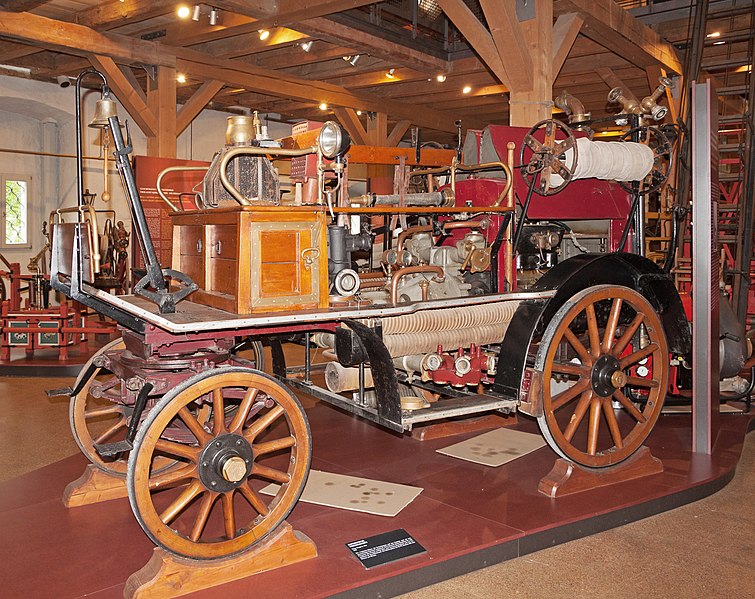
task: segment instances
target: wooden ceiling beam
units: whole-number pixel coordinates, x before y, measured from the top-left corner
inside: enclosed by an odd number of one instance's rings
[[[503,84],[510,88],[510,78],[500,57],[494,41],[490,33],[462,0],[437,0],[444,13],[467,40],[470,45],[488,67]]]
[[[29,13],[12,13],[0,11],[0,36],[36,45],[40,47],[86,57],[92,54],[109,57],[120,62],[130,64],[135,62],[153,65],[175,66],[175,56],[170,50],[161,44],[132,38],[115,34],[101,33],[87,27],[75,24],[62,22]]]
[[[392,147],[397,146],[402,140],[405,134],[413,123],[409,120],[399,120],[393,127],[387,138],[387,146]]]
[[[218,57],[232,58],[254,54],[255,52],[289,46],[301,40],[308,39],[306,35],[287,28],[277,28],[270,31],[270,35],[265,40],[261,40],[255,28],[253,32],[195,45],[191,48]]]
[[[202,84],[181,107],[178,111],[176,117],[176,135],[180,135],[224,86],[223,82],[215,80],[209,80]]]
[[[606,48],[643,68],[658,63],[673,73],[680,74],[684,71],[675,49],[655,32],[633,16],[626,10],[611,0],[555,0],[553,6],[555,15],[577,12],[585,21],[581,32]]]
[[[81,25],[105,30],[119,27],[129,23],[145,20],[164,15],[174,11],[176,4],[175,0],[110,0],[72,14],[71,22]]]
[[[309,52],[287,48],[283,52],[279,49],[258,53],[249,58],[249,63],[265,68],[280,69],[319,63],[354,54],[353,49],[342,46],[322,42],[328,46],[320,51],[314,49]]]
[[[503,82],[511,89],[533,89],[533,61],[520,24],[517,17],[516,6],[516,0],[479,0],[501,61],[508,77],[508,82]]]
[[[333,111],[338,120],[348,132],[354,144],[361,145],[366,145],[367,141],[367,131],[353,108],[334,107]]]
[[[110,87],[118,99],[135,122],[147,137],[153,137],[157,135],[158,129],[158,122],[155,115],[143,98],[141,87],[138,93],[129,80],[110,57],[105,56],[91,55],[89,59],[92,65],[106,76]]]
[[[10,12],[23,12],[32,10],[48,3],[51,0],[0,0],[0,8],[1,8]]]
[[[552,73],[554,78],[557,77],[578,36],[584,20],[581,16],[576,13],[569,13],[558,16],[553,28],[552,51]]]

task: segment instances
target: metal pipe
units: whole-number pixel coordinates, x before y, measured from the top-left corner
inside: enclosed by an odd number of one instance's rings
[[[513,291],[515,287],[514,272],[514,260],[512,238],[512,223],[513,219],[509,219],[506,228],[506,238],[504,274],[505,279],[508,283],[509,287],[506,291]],[[514,165],[514,152],[516,146],[514,142],[508,142],[507,147],[507,161],[509,166],[513,171]],[[512,184],[509,188],[506,203],[506,207],[514,210],[514,189]],[[498,277],[498,271],[492,276]]]
[[[419,266],[412,266],[403,268],[393,273],[391,284],[391,301],[395,306],[397,303],[398,289],[398,282],[405,276],[412,274],[429,273],[434,273],[435,275],[434,279],[438,282],[445,280],[445,273],[442,267],[431,265],[421,265]]]
[[[295,157],[318,153],[318,149],[315,145],[307,148],[299,149],[268,148],[248,147],[241,147],[232,149],[227,152],[221,161],[219,168],[220,178],[224,188],[242,205],[247,206],[252,205],[251,201],[242,194],[239,191],[230,181],[227,177],[226,170],[229,163],[235,157],[240,155],[263,156],[272,156]]]
[[[100,77],[103,83],[101,94],[102,97],[109,96],[109,90],[105,76],[94,68],[86,70],[79,74],[76,80],[75,91],[75,108],[76,128],[75,126],[76,140],[77,172],[77,202],[79,206],[84,205],[83,190],[83,153],[81,111],[81,100],[80,96],[82,80],[89,75],[96,75]]]
[[[490,221],[486,216],[478,220],[458,221],[448,221],[442,224],[444,230],[448,230],[466,228],[486,228],[490,226]]]
[[[171,172],[193,171],[202,170],[207,171],[210,166],[175,166],[173,167],[169,167],[160,172],[157,178],[156,185],[157,192],[160,198],[170,207],[172,211],[177,212],[182,211],[171,202],[164,193],[161,187],[161,183],[164,176]]]
[[[49,221],[51,226],[54,224],[54,217],[58,216],[58,222],[63,222],[59,215],[66,213],[78,213],[77,222],[81,223],[86,221],[86,214],[88,214],[91,234],[91,255],[93,263],[94,272],[99,274],[101,257],[99,243],[99,232],[95,209],[90,205],[81,205],[74,207],[57,209],[50,213]],[[82,215],[84,215],[84,220],[81,219]]]
[[[401,233],[399,235],[397,240],[396,251],[400,252],[404,249],[404,244],[407,238],[417,233],[424,232],[430,232],[434,229],[432,225],[423,225],[417,226],[410,227]]]

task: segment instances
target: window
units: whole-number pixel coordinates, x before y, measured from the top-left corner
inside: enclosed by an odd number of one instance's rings
[[[28,217],[29,211],[30,177],[23,177],[7,176],[2,178],[2,220],[0,224],[0,247],[9,248],[17,247],[21,248],[30,246]]]

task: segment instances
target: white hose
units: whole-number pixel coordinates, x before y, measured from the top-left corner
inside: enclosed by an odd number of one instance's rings
[[[653,168],[655,156],[653,150],[645,144],[633,142],[597,142],[584,138],[577,138],[578,160],[572,179],[581,179],[594,178],[603,180],[626,181],[640,181],[646,177]],[[555,174],[550,174],[549,183],[551,187],[557,187],[563,183],[563,179]],[[565,153],[565,158],[561,161],[567,165],[571,165],[573,161],[573,150],[569,149]]]

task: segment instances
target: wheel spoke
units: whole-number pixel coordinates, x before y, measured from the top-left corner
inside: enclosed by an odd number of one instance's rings
[[[591,365],[594,360],[584,345],[570,329],[566,328],[564,332],[564,336],[577,353],[581,361],[585,365]]]
[[[222,498],[223,513],[226,537],[230,540],[236,537],[235,515],[233,505],[233,490],[229,491],[230,492],[223,493]]]
[[[199,512],[196,519],[189,538],[194,542],[198,541],[205,527],[212,509],[212,507],[217,497],[217,494],[212,492],[206,491],[199,508]]]
[[[98,445],[102,443],[111,437],[121,429],[127,426],[125,418],[122,418],[114,424],[105,431],[94,440],[94,444]]]
[[[225,424],[224,400],[221,387],[213,391],[213,411],[214,415],[213,424],[213,432],[215,436],[226,432]]]
[[[615,335],[623,302],[621,298],[615,298],[613,301],[612,307],[606,327],[602,347],[603,352],[607,353],[610,351],[613,344]]]
[[[292,436],[286,437],[257,444],[252,445],[254,455],[257,456],[287,448],[292,447],[296,444],[296,439]]]
[[[602,405],[608,427],[612,437],[615,446],[619,449],[623,448],[623,441],[615,414],[610,400],[607,399],[602,402]]]
[[[600,421],[601,407],[600,399],[596,397],[591,400],[588,431],[588,444],[587,448],[590,455],[596,455],[597,451],[598,438]]]
[[[626,380],[627,380],[626,385],[647,388],[657,388],[659,384],[656,380],[652,379],[648,379],[637,377],[632,376],[628,376]]]
[[[120,405],[111,405],[86,411],[84,415],[85,418],[90,418],[118,413],[123,414],[124,407]]]
[[[592,398],[592,391],[589,389],[582,394],[568,425],[564,432],[564,437],[569,441],[571,441],[585,414]]]
[[[620,402],[622,405],[638,422],[642,423],[646,422],[646,418],[630,400],[621,391],[617,389],[613,394],[613,398]]]
[[[180,443],[170,441],[163,439],[158,439],[155,445],[156,450],[178,457],[182,457],[196,463],[201,449],[194,447]]]
[[[267,515],[269,511],[257,493],[251,487],[247,481],[238,488],[238,489],[256,511],[263,516]]]
[[[257,475],[263,478],[280,483],[286,483],[290,481],[290,475],[285,472],[255,463],[252,468],[251,475]]]
[[[239,434],[248,416],[252,406],[258,393],[258,389],[254,388],[249,388],[246,392],[244,397],[229,427],[229,432]]]
[[[559,393],[551,399],[551,410],[555,412],[556,411],[571,401],[586,390],[590,384],[588,379],[582,379],[569,388]]]
[[[599,357],[601,348],[600,338],[597,320],[594,308],[594,304],[588,304],[585,310],[587,319],[588,331],[592,354],[595,358]]]
[[[625,369],[634,364],[640,361],[654,352],[660,347],[655,343],[651,343],[646,347],[626,356],[620,360],[620,368]]]
[[[195,478],[197,474],[197,469],[195,464],[189,464],[176,470],[169,470],[161,474],[149,477],[149,486],[150,490],[156,490],[168,487],[184,480],[191,478]]]
[[[199,480],[195,480],[192,484],[187,487],[160,515],[160,519],[164,524],[169,525],[189,504],[193,499],[203,491],[203,487]]]
[[[211,441],[212,437],[192,414],[188,408],[184,406],[178,411],[178,415],[190,431],[201,445],[205,445]]]
[[[257,435],[261,433],[264,429],[270,425],[282,415],[284,414],[284,410],[281,406],[277,405],[263,416],[256,420],[244,433],[244,435],[249,442],[253,442]]]
[[[620,355],[628,344],[635,333],[644,320],[644,313],[638,312],[633,320],[615,344],[611,352],[616,357]]]
[[[582,377],[589,374],[589,369],[582,365],[554,362],[552,365],[551,370],[553,373],[574,375]]]

